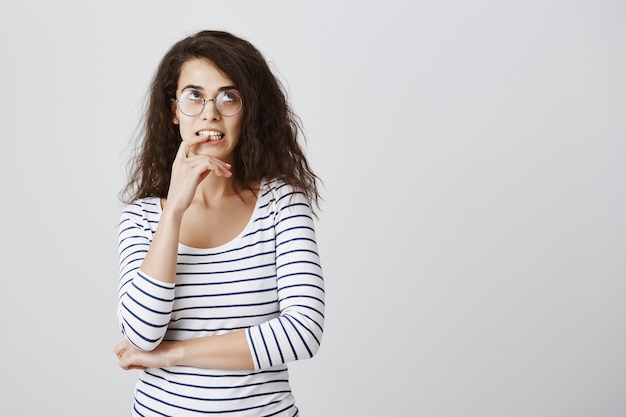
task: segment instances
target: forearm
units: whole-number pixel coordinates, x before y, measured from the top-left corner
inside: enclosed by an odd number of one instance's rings
[[[250,352],[244,329],[220,335],[208,336],[180,341],[169,342],[167,346],[167,366],[187,366],[208,369],[235,370],[250,370],[254,369],[254,364]]]
[[[170,211],[164,209],[160,219],[158,227],[153,240],[140,268],[142,272],[157,280],[169,283],[175,283],[176,272],[178,245],[180,233],[180,227],[182,219],[182,212]]]

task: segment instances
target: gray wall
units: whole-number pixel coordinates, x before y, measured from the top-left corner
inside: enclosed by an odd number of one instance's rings
[[[124,183],[126,147],[134,131],[150,78],[165,49],[182,37],[203,28],[227,29],[254,42],[276,68],[305,126],[311,163],[325,183],[318,235],[327,286],[327,328],[318,357],[291,366],[293,386],[303,416],[409,415],[435,417],[626,416],[626,193],[626,3],[607,0],[312,2],[274,1],[143,1],[127,2],[3,2],[0,6],[0,138],[2,297],[0,308],[4,387],[0,394],[0,415],[128,416],[136,373],[119,370],[112,348],[121,338],[116,322],[117,222],[121,206],[116,195]]]

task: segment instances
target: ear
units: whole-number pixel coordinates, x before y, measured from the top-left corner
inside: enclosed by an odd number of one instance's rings
[[[173,99],[171,99],[171,105],[172,105],[171,109],[173,114],[172,123],[176,125],[180,124],[179,123],[179,120],[177,114],[177,108],[176,101]]]

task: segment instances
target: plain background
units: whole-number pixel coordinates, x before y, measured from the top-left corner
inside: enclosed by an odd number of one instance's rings
[[[120,339],[116,318],[118,192],[124,184],[127,151],[152,74],[164,52],[176,41],[202,28],[225,29],[252,41],[271,63],[305,125],[310,163],[324,181],[322,211],[316,225],[327,287],[327,324],[323,345],[315,359],[291,364],[293,389],[303,416],[552,417],[621,417],[626,413],[626,2],[597,0],[311,2],[279,1],[143,1],[127,2],[3,1],[0,7],[0,139],[2,298],[0,305],[3,389],[0,393],[0,414],[15,416],[128,416],[136,373],[119,370],[112,348]]]

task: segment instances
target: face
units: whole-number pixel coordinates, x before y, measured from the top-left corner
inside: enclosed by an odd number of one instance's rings
[[[189,154],[202,154],[215,157],[225,162],[232,163],[234,150],[239,140],[243,110],[232,116],[225,116],[216,109],[216,102],[210,100],[219,98],[224,107],[221,112],[228,114],[228,106],[232,107],[237,92],[234,84],[213,62],[206,59],[191,59],[182,65],[177,87],[176,96],[180,103],[173,102],[175,114],[174,123],[178,124],[183,142],[202,135],[206,140],[190,148]],[[207,100],[203,108],[197,104],[200,114],[188,116],[196,111],[181,111],[181,106],[184,110],[183,98],[188,105],[191,100],[201,103],[203,98]]]

